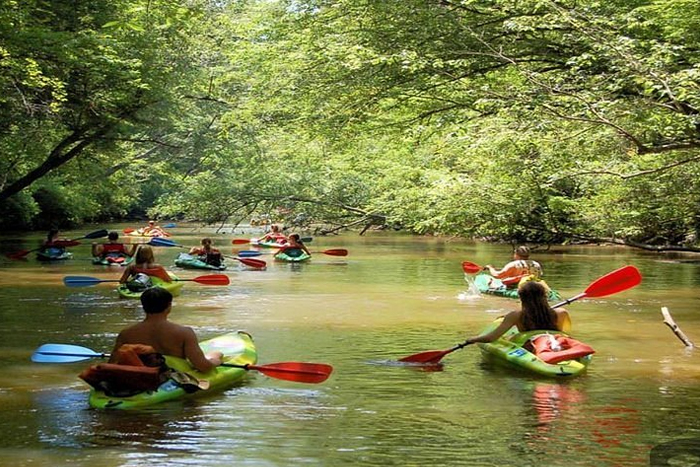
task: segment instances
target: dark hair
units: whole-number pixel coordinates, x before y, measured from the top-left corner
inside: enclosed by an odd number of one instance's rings
[[[145,312],[148,314],[155,314],[164,312],[172,303],[173,296],[169,291],[161,287],[152,287],[145,290],[141,295],[140,299]]]
[[[119,236],[118,232],[114,231],[110,231],[108,235],[108,239],[113,241],[118,239],[119,237]]]
[[[527,281],[519,288],[518,292],[521,302],[523,313],[523,325],[526,330],[557,330],[557,317],[556,313],[549,305],[547,298],[547,293],[545,287],[536,281]]]
[[[526,246],[520,246],[516,248],[515,253],[519,256],[524,259],[528,259],[530,254],[530,249]]]

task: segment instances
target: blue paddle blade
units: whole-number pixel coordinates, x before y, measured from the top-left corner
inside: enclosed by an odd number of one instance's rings
[[[63,280],[65,286],[71,287],[83,287],[95,285],[106,281],[100,279],[88,276],[66,276]]]
[[[37,349],[31,356],[31,361],[39,363],[69,363],[83,361],[92,358],[100,358],[107,355],[97,353],[87,348],[79,346],[67,344],[44,344]]]
[[[237,256],[243,258],[259,256],[263,255],[260,251],[248,250],[242,250],[237,253]]]
[[[176,224],[174,223],[168,223],[163,226],[163,228],[175,228],[176,226]]]
[[[153,246],[175,247],[180,245],[171,240],[159,237],[155,237],[150,239],[149,244]]]

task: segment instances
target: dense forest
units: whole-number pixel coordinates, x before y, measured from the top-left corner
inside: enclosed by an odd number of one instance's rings
[[[268,216],[292,226],[316,226],[327,233],[343,229],[394,228],[416,233],[550,243],[605,240],[659,249],[696,249],[700,241],[700,4],[697,0],[413,0],[391,1],[361,0],[0,0],[0,187],[1,229],[33,229],[147,216],[212,224],[246,222],[257,216]]]

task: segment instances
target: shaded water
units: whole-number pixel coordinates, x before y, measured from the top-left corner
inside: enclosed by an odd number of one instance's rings
[[[453,465],[476,466],[647,466],[651,447],[680,439],[700,439],[697,417],[700,413],[700,358],[697,351],[688,351],[661,321],[660,306],[667,306],[688,337],[700,342],[699,294],[700,264],[673,262],[673,258],[614,248],[559,248],[538,254],[549,282],[567,298],[581,292],[596,278],[625,264],[637,265],[645,279],[640,287],[613,296],[570,304],[575,335],[598,350],[586,375],[573,380],[547,380],[491,366],[483,361],[476,346],[446,356],[442,371],[429,371],[398,365],[396,359],[422,351],[448,349],[518,304],[514,301],[469,293],[460,268],[461,260],[501,265],[510,258],[510,247],[389,234],[317,238],[309,245],[316,253],[310,264],[275,264],[267,254],[267,271],[244,270],[230,263],[231,286],[215,288],[188,282],[175,303],[171,319],[194,327],[201,339],[242,328],[256,337],[260,365],[289,360],[332,363],[335,373],[324,384],[310,385],[282,381],[251,372],[246,383],[215,396],[159,406],[135,413],[100,412],[87,408],[86,386],[75,377],[87,363],[44,365],[30,363],[29,356],[41,343],[71,343],[107,352],[120,328],[141,318],[138,303],[119,299],[111,283],[88,288],[66,288],[60,280],[70,274],[117,279],[119,270],[90,265],[88,243],[73,249],[76,258],[62,265],[0,259],[0,361],[6,370],[0,377],[0,465],[20,466],[84,465],[89,467],[174,465],[223,466]],[[182,227],[174,230],[176,241],[189,247],[211,232]],[[37,246],[38,234],[18,246],[5,237],[0,245],[3,252]],[[159,262],[171,266],[179,248],[157,248]],[[246,235],[213,235],[215,243],[231,254],[230,239]],[[351,253],[346,259],[318,253],[329,248],[347,248]],[[182,277],[195,277],[203,272],[172,269]],[[693,456],[679,451],[686,465],[692,465]],[[90,228],[67,235],[79,237]]]

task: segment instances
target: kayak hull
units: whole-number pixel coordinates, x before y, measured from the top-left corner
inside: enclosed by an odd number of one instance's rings
[[[213,270],[222,271],[228,267],[223,263],[219,266],[215,266],[207,263],[201,260],[197,257],[186,253],[180,253],[175,260],[175,265],[182,268],[189,269],[194,269]]]
[[[500,279],[495,278],[488,274],[480,273],[475,276],[471,276],[465,273],[465,280],[470,283],[473,281],[479,292],[492,295],[500,296],[513,299],[519,299],[517,287],[511,288],[507,288]],[[556,290],[550,289],[548,296],[548,301],[557,301],[561,300],[561,296]]]
[[[99,409],[127,410],[147,407],[173,400],[206,396],[230,388],[245,379],[248,370],[241,368],[236,368],[219,366],[203,374],[193,369],[186,360],[166,355],[166,362],[169,367],[180,372],[186,373],[200,380],[205,380],[209,382],[209,389],[188,393],[174,381],[170,379],[160,385],[157,390],[143,392],[132,396],[124,397],[107,396],[104,392],[92,388],[88,400],[91,407]],[[205,353],[216,351],[224,352],[224,363],[240,365],[254,365],[257,361],[257,351],[252,338],[249,334],[243,331],[239,331],[226,334],[201,342],[200,346]]]
[[[295,262],[295,263],[308,261],[312,257],[301,249],[295,248],[291,248],[280,251],[274,255],[275,260],[287,262]]]
[[[169,283],[157,277],[150,276],[153,286],[161,287],[169,291],[174,297],[179,295],[181,290],[184,285],[183,281],[177,281],[178,277],[169,271],[168,273],[173,280],[174,281]],[[139,299],[143,291],[135,292],[132,291],[127,288],[126,284],[121,284],[117,287],[117,291],[122,298],[133,299]]]
[[[48,249],[43,251],[37,251],[36,256],[37,260],[45,262],[56,261],[61,261],[71,259],[74,255],[68,251],[51,248]]]
[[[478,344],[484,358],[497,364],[517,369],[542,376],[560,378],[575,377],[585,372],[591,360],[591,355],[586,356],[553,364],[547,363],[534,354],[523,347],[532,337],[551,331],[530,331],[520,334],[514,326],[494,342]],[[483,330],[481,334],[490,332],[500,324],[503,318],[498,318]],[[556,334],[568,336],[567,333],[557,331]]]
[[[92,262],[93,265],[114,266],[126,266],[130,264],[134,261],[134,257],[130,256],[122,255],[117,256],[97,257],[93,257]],[[121,261],[119,260],[121,257]]]
[[[275,241],[260,241],[262,240],[256,238],[252,238],[249,243],[253,246],[268,248],[282,248],[286,243],[286,241],[282,243]]]

